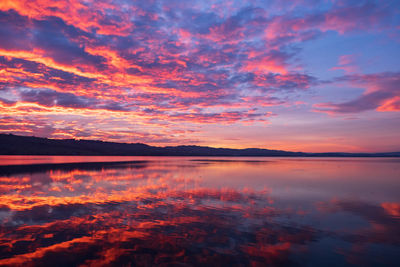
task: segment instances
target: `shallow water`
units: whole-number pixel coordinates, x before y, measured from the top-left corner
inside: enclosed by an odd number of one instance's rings
[[[44,169],[20,167],[5,170],[0,168],[0,265],[67,266],[160,266],[171,265],[190,266],[353,266],[400,266],[400,159],[384,158],[207,158],[181,157],[103,157],[13,156],[0,156],[0,165],[106,161],[119,161],[114,164],[81,165],[71,164],[48,166]],[[124,159],[133,163],[121,163]]]

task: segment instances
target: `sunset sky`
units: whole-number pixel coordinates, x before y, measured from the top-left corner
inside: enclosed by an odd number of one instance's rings
[[[313,152],[332,151],[360,152],[400,151],[400,1],[364,1],[360,0],[326,1],[299,0],[287,1],[196,1],[66,0],[0,0],[0,132],[56,138],[94,139],[119,142],[139,142],[155,145],[202,145],[237,148],[253,147]]]

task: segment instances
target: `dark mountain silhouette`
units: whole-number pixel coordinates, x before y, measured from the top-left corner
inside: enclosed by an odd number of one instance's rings
[[[256,156],[281,156],[304,157],[400,157],[400,152],[376,153],[344,153],[340,152],[318,153],[293,152],[287,151],[263,149],[254,148],[242,149],[217,148],[202,146],[169,146],[163,147],[151,146],[139,143],[119,143],[88,140],[62,139],[53,139],[25,136],[21,136],[10,134],[0,134],[0,155],[94,155],[125,156]]]

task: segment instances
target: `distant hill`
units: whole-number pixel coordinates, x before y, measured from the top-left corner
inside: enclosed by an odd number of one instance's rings
[[[242,149],[217,148],[202,146],[169,146],[163,147],[151,146],[139,143],[119,143],[88,140],[62,139],[53,139],[25,136],[21,136],[10,134],[0,134],[0,155],[97,155],[120,156],[253,156],[257,157],[261,156],[298,157],[400,157],[400,152],[376,153],[341,153],[337,152],[325,153],[315,153],[295,152],[254,148]]]

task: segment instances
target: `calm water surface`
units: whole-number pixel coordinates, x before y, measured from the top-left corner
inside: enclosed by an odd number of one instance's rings
[[[400,159],[387,158],[237,158],[141,157],[114,157],[0,156],[0,165],[106,161],[119,161],[114,164],[48,166],[44,169],[15,168],[9,169],[0,166],[0,265],[21,266],[271,266],[400,266]],[[124,160],[133,160],[133,163],[120,163]]]

